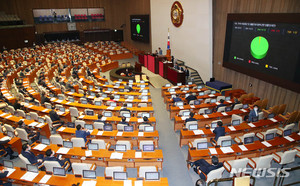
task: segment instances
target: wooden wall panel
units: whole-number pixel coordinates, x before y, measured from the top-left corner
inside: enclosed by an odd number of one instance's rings
[[[257,96],[263,99],[268,97],[269,101],[269,106],[285,103],[287,104],[287,110],[289,111],[300,110],[300,94],[274,85],[238,72],[222,67],[226,28],[226,21],[228,13],[300,13],[300,0],[213,0],[213,35],[214,39],[213,50],[213,73],[215,78],[222,81],[228,82],[233,84],[233,88],[241,88],[249,92],[253,92]],[[252,83],[252,87],[249,86],[249,83]]]

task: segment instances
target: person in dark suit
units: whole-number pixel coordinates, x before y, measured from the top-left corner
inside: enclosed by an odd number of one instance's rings
[[[0,155],[2,155],[6,152],[7,154],[5,156],[9,155],[11,160],[16,158],[18,157],[13,155],[14,152],[9,146],[5,147],[4,144],[6,144],[11,140],[9,139],[8,139],[4,141],[0,141],[0,148],[1,152],[0,150]],[[5,151],[2,151],[3,150]]]
[[[60,121],[60,117],[59,116],[55,110],[55,106],[53,104],[52,109],[49,113],[50,119],[51,117],[52,122],[59,122]]]
[[[127,104],[125,102],[123,106],[120,110],[121,113],[121,111],[125,111],[132,112],[127,108]]]
[[[218,158],[216,156],[212,156],[211,160],[212,162],[212,164],[209,164],[206,160],[202,159],[198,160],[194,162],[188,162],[195,171],[196,172],[199,174],[200,172],[200,178],[204,180],[205,180],[206,177],[204,176],[206,175],[213,170],[215,170],[223,166],[223,163],[219,162]]]
[[[190,72],[186,66],[185,65],[184,73],[185,71],[186,83],[190,75]]]
[[[69,171],[71,171],[72,170],[71,163],[69,159],[70,158],[66,158],[63,160],[58,158],[54,156],[55,152],[50,149],[48,149],[45,153],[46,156],[44,157],[44,161],[55,161],[59,162],[60,165],[65,167],[67,165],[64,163],[69,162],[70,166],[68,170]]]
[[[19,99],[17,98],[14,104],[13,105],[13,106],[15,110],[20,109],[21,109],[21,104],[19,103]]]
[[[128,81],[124,87],[124,89],[128,89],[130,93],[132,90],[133,92],[133,88],[129,86],[129,85]]]
[[[98,119],[93,122],[104,122],[102,123],[106,124],[105,121],[102,120],[103,115],[102,114],[98,114]]]
[[[123,116],[121,122],[118,123],[121,124],[129,125],[127,121],[126,123],[126,117]]]
[[[222,98],[220,101],[220,104],[216,106],[215,110],[217,113],[218,108],[225,106],[227,105],[224,104],[224,100]]]
[[[184,70],[183,66],[179,66],[179,70],[183,72],[184,72]]]
[[[21,120],[17,123],[19,128],[21,128],[25,129],[26,133],[27,131],[28,137],[33,137],[31,140],[32,144],[33,143],[38,140],[39,140],[40,134],[40,132],[37,132],[33,130],[29,127]]]
[[[0,171],[0,179],[7,177],[7,174],[10,173],[6,170],[8,169],[4,167],[3,170]],[[8,183],[4,183],[1,179],[0,181],[0,185],[7,186],[12,186],[12,183],[6,182]]]
[[[176,94],[176,97],[173,98],[173,103],[182,101],[182,100],[179,96],[179,94]]]
[[[259,109],[258,105],[254,105],[252,110],[250,111],[249,115],[248,122],[252,122],[254,117],[258,117]]]
[[[43,106],[45,102],[50,102],[50,100],[47,96],[46,98],[45,92],[42,92],[41,97],[41,103]]]
[[[215,141],[217,141],[219,137],[224,136],[225,136],[225,128],[221,125],[223,125],[222,121],[218,121],[217,123],[218,127],[216,127],[213,131],[214,134],[215,132],[215,139],[214,137]]]
[[[185,98],[187,99],[186,100],[188,103],[189,104],[191,100],[197,100],[197,97],[195,95],[194,96],[192,92],[189,92],[189,96]]]
[[[88,129],[82,129],[81,125],[77,125],[76,128],[77,129],[76,132],[76,137],[78,138],[82,138],[86,141],[84,142],[87,142],[87,138],[86,137],[90,135],[90,132],[86,130]]]
[[[179,67],[177,63],[174,64],[174,69],[179,70]]]
[[[143,123],[141,124],[146,124],[151,125],[149,121],[148,117],[144,116],[143,119]]]
[[[40,154],[37,156],[32,152],[30,151],[31,149],[30,145],[26,143],[27,144],[23,144],[22,147],[22,149],[21,154],[26,158],[27,158],[30,163],[33,164],[41,165],[43,161],[43,157],[44,158],[42,154]]]
[[[190,121],[196,121],[198,120],[194,118],[194,113],[192,112],[190,112],[190,117],[185,120],[185,124],[186,123]]]

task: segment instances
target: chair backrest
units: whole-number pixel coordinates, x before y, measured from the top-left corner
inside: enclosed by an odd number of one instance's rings
[[[36,121],[38,121],[38,114],[35,112],[30,112],[30,115],[31,119],[32,119]]]
[[[114,167],[105,167],[105,177],[113,177],[113,172],[120,172],[124,171],[125,168],[121,166],[116,166]]]
[[[225,100],[225,96],[218,96],[217,98],[217,102],[218,101],[222,100],[220,99]]]
[[[124,127],[128,125],[125,124],[117,124],[117,130],[119,130],[124,131]]]
[[[233,120],[240,120],[240,123],[244,122],[243,121],[243,120],[242,116],[235,114],[232,115],[231,124]]]
[[[268,104],[268,99],[264,99],[262,102],[261,107],[261,109],[266,109],[266,108]]]
[[[210,103],[211,99],[210,98],[206,98],[208,99],[205,99],[204,103]]]
[[[140,168],[139,166],[138,173],[138,177],[146,178],[145,177],[145,173],[148,172],[156,172],[157,171],[157,167],[155,166],[141,166]]]
[[[61,167],[58,161],[44,161],[44,165],[46,169],[46,171],[51,172],[53,172],[53,167],[59,167],[60,168]]]
[[[152,125],[148,124],[140,124],[138,127],[138,129],[144,131],[145,127],[150,126]]]
[[[128,111],[121,111],[120,114],[121,117],[123,114],[130,114],[130,112]],[[138,112],[138,114],[139,114],[139,113]]]
[[[78,138],[74,137],[76,138],[71,138],[71,140],[73,143],[73,147],[85,147],[85,142],[83,138]]]
[[[273,156],[271,155],[265,155],[267,156],[263,156],[259,158],[256,162],[256,169],[265,168],[270,168],[271,166],[271,162],[273,158]]]
[[[211,93],[211,90],[208,90],[204,91],[204,94],[207,95]]]
[[[83,175],[83,170],[90,170],[90,169],[92,165],[92,164],[83,163],[79,163],[73,162],[75,163],[72,163],[73,174],[76,175]]]
[[[297,122],[297,119],[299,115],[300,117],[300,112],[296,111],[295,111],[291,113],[287,121],[285,122],[288,123],[292,123]]]
[[[264,117],[264,113],[263,112],[259,112],[258,115],[258,120],[262,120]]]
[[[52,126],[52,121],[50,117],[46,115],[45,116],[46,123],[47,123]]]
[[[80,126],[84,128],[85,123],[86,125],[85,121],[81,120],[75,120],[75,126],[80,125],[82,125]]]
[[[12,126],[7,124],[4,124],[4,126],[6,130],[6,131],[13,132],[14,132],[14,130]]]
[[[78,117],[79,115],[78,109],[75,107],[69,107],[70,115],[73,117]]]
[[[26,115],[24,111],[20,109],[17,109],[17,113],[19,117],[20,116],[24,118],[26,117]]]
[[[104,126],[104,123],[102,122],[94,122],[93,126],[94,124],[94,129],[99,129],[103,130]]]
[[[188,121],[186,124],[186,128],[189,129],[189,126],[193,124],[198,124],[198,122],[196,121]]]
[[[216,179],[220,179],[221,178],[223,173],[225,169],[224,167],[220,167],[220,168],[210,171],[207,175],[206,183],[207,183],[212,180]]]
[[[104,140],[98,139],[93,139],[92,138],[91,143],[97,143],[98,144],[98,148],[101,149],[106,149],[106,145]]]
[[[31,164],[28,159],[21,154],[18,155],[21,160],[26,164],[24,165],[28,164]]]
[[[243,106],[243,104],[239,103],[241,104],[235,104],[233,110],[241,109]]]
[[[28,134],[25,129],[21,128],[16,128],[17,134],[18,132],[18,138],[19,136],[22,140],[26,141],[29,141],[28,136]]]
[[[280,164],[286,164],[291,163],[295,161],[295,157],[298,152],[295,148],[294,150],[286,151],[284,152],[281,158],[281,160]]]
[[[238,159],[229,161],[231,165],[231,173],[232,171],[233,173],[232,169],[233,170],[238,173],[242,172],[244,168],[246,168],[247,165],[249,160],[248,158],[244,158],[242,159]]]
[[[288,130],[289,129],[294,130],[292,129],[296,126],[295,125],[294,123],[290,124],[289,124],[285,126],[283,130]]]
[[[206,142],[207,142],[207,138],[197,138],[196,140],[195,138],[192,144],[193,144],[193,147],[197,148],[197,143]]]
[[[265,132],[265,134],[264,139],[265,139],[267,134],[268,134],[274,133],[274,138],[276,136],[277,130],[275,127],[274,129],[270,129]]]
[[[9,105],[8,104],[8,109],[11,114],[14,114],[15,110],[13,106]]]
[[[139,102],[138,107],[147,107],[147,103],[140,103]]]
[[[282,114],[284,113],[287,105],[286,104],[282,104],[282,106],[281,104],[278,110],[277,115]]]
[[[217,141],[217,145],[221,146],[222,142],[223,141],[228,140],[232,140],[231,136],[220,136]]]
[[[186,112],[191,112],[188,110],[180,110],[178,115],[181,116],[183,116],[183,113]]]
[[[149,145],[150,143],[150,145],[154,144],[154,142],[150,140],[141,140],[143,141],[139,141],[139,149],[143,150],[141,149],[143,149],[143,145]]]
[[[54,134],[56,135],[52,135],[51,134],[50,139],[51,144],[58,144],[63,145],[63,141],[62,137],[58,134]]]
[[[225,110],[226,106],[222,106],[218,108],[217,111],[218,112],[225,112]]]
[[[204,114],[205,112],[205,110],[209,109],[207,108],[203,108],[199,109],[198,115],[199,114]]]
[[[126,150],[131,150],[131,145],[130,141],[120,140],[118,140],[116,144],[119,144],[126,145]]]

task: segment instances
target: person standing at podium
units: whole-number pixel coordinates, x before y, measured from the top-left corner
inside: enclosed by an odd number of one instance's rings
[[[185,67],[184,71],[185,73],[186,83],[188,81],[190,74],[190,72],[186,66]]]
[[[163,52],[161,48],[160,47],[158,48],[159,54],[159,55],[163,55]]]
[[[177,63],[175,63],[173,68],[177,70],[179,70],[179,67]]]

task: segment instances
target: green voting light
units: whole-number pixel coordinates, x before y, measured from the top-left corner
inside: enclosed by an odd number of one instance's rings
[[[136,30],[139,35],[140,33],[141,28],[139,24],[136,25]]]
[[[251,43],[250,47],[252,56],[257,59],[261,59],[265,57],[267,53],[269,48],[269,44],[266,38],[265,38],[261,36],[258,36],[254,38]]]

